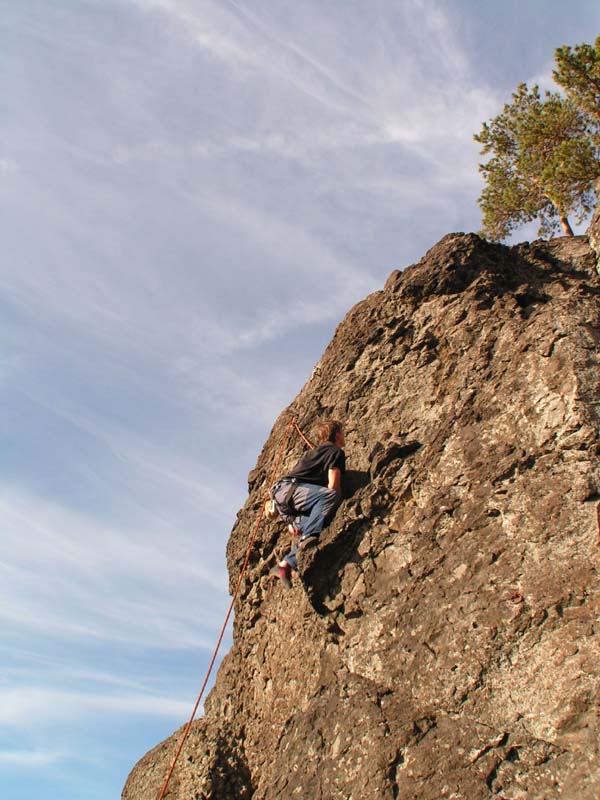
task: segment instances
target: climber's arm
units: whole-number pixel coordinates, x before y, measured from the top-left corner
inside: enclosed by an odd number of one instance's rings
[[[338,468],[328,469],[328,489],[335,489],[338,494],[341,494],[341,470]]]

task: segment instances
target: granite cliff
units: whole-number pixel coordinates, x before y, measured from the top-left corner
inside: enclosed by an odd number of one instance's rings
[[[225,656],[202,718],[195,723],[168,790],[171,800],[276,800],[466,799],[595,800],[600,796],[600,731],[599,422],[600,279],[596,254],[600,221],[596,216],[590,235],[508,247],[489,243],[471,234],[446,235],[418,264],[391,275],[384,287],[350,310],[299,396],[279,417],[249,477],[249,495],[231,533],[227,551],[230,580],[234,585],[280,437],[293,413],[309,435],[314,419],[326,413],[346,420],[348,470],[343,505],[316,548],[304,552],[292,591],[286,591],[268,572],[288,543],[281,523],[262,523],[236,609],[232,650]],[[128,778],[122,800],[156,800],[181,732],[177,732],[141,759]],[[297,437],[288,449],[282,470],[297,460],[304,445]]]

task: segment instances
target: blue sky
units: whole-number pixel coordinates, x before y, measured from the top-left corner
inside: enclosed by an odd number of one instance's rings
[[[117,798],[129,771],[140,756],[188,719],[228,602],[224,544],[246,493],[246,478],[277,415],[302,386],[348,308],[381,285],[391,271],[414,262],[447,231],[479,229],[477,148],[471,137],[523,80],[549,84],[555,46],[593,40],[600,31],[598,1],[522,0],[318,0],[0,0],[0,325],[2,414],[0,418],[0,772],[5,800],[107,800]]]

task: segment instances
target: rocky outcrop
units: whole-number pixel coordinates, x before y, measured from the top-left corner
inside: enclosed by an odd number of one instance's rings
[[[596,209],[592,217],[587,233],[590,246],[596,254],[597,260],[597,269],[600,274],[600,204]]]
[[[227,552],[231,583],[235,583],[281,435],[293,413],[307,431],[322,413],[345,419],[348,463],[345,501],[315,549],[304,551],[292,591],[284,590],[268,571],[288,545],[282,524],[262,525],[236,607],[233,647],[224,659],[203,718],[196,722],[170,786],[168,798],[347,800],[469,798],[595,800],[600,796],[599,723],[600,676],[599,593],[599,394],[600,284],[595,255],[584,236],[506,248],[470,235],[448,235],[415,266],[392,274],[384,287],[350,311],[300,394],[278,419],[249,478],[249,496],[230,536]],[[179,736],[179,731],[139,761],[126,783],[123,800],[149,800],[157,795]],[[299,437],[288,450],[282,472],[299,457],[303,445]]]

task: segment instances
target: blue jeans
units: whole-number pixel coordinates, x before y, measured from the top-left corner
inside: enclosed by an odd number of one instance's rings
[[[300,532],[300,538],[289,553],[284,556],[284,560],[296,571],[298,567],[297,554],[307,538],[317,538],[325,524],[333,515],[341,501],[341,495],[333,489],[313,484],[299,483],[294,491],[292,499],[293,505],[299,514],[294,519],[294,524]]]

